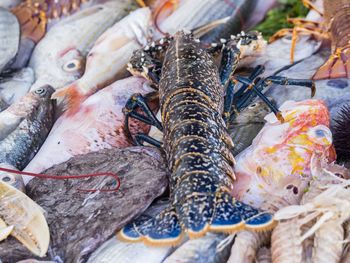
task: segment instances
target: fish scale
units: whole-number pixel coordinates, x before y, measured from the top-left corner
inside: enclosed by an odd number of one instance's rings
[[[192,36],[180,31],[175,35],[166,52],[159,84],[159,96],[164,138],[163,146],[170,172],[170,195],[171,205],[156,217],[145,223],[136,221],[123,228],[119,234],[120,238],[131,241],[143,241],[155,245],[173,245],[180,241],[184,233],[188,234],[190,238],[197,238],[209,231],[231,232],[242,228],[256,230],[265,229],[272,226],[274,221],[271,214],[262,212],[246,204],[239,202],[232,196],[234,173],[232,167],[235,161],[231,152],[233,145],[222,117],[225,88],[221,85],[217,66],[213,63],[213,57],[194,40]]]

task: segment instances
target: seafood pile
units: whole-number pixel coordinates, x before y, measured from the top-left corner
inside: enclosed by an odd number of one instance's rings
[[[288,262],[350,262],[349,238],[350,234],[350,143],[349,32],[348,28],[350,0],[301,0],[310,10],[307,18],[289,18],[294,27],[280,30],[267,42],[262,34],[251,29],[262,21],[269,10],[283,3],[277,0],[140,0],[0,0],[0,262],[109,262],[185,263]]]

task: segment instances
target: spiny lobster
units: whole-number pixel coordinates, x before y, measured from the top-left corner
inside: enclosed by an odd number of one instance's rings
[[[208,231],[231,232],[239,229],[264,230],[272,227],[275,221],[270,213],[261,211],[232,197],[234,176],[233,167],[235,162],[232,152],[233,143],[227,132],[222,112],[227,114],[231,111],[233,83],[231,77],[243,52],[257,52],[263,37],[258,34],[242,34],[227,41],[223,40],[207,49],[203,48],[200,42],[191,35],[180,31],[172,37],[168,37],[135,52],[129,64],[130,72],[143,75],[152,81],[154,85],[159,86],[159,95],[162,123],[158,121],[147,105],[147,99],[137,94],[130,98],[125,108],[126,120],[126,127],[128,127],[128,117],[133,117],[154,125],[163,131],[164,139],[163,146],[171,175],[170,180],[171,205],[154,219],[142,217],[124,227],[118,235],[121,239],[129,241],[143,241],[147,244],[160,245],[171,245],[179,243],[185,231],[191,239],[200,237]],[[261,67],[251,74],[250,78],[236,77],[244,85],[236,93],[240,93],[240,102],[247,100],[245,91],[250,90],[265,98],[260,92],[260,88],[272,82],[282,84],[296,84],[313,87],[312,82],[308,80],[293,80],[277,77],[262,79],[256,76],[261,72]],[[160,146],[161,144],[143,134],[137,134],[134,138],[137,144],[147,142]],[[211,54],[222,50],[222,66],[220,74]],[[134,112],[137,107],[143,108],[147,116]],[[224,103],[225,88],[228,89]],[[270,105],[277,114],[276,108]],[[162,54],[166,47],[165,56]]]

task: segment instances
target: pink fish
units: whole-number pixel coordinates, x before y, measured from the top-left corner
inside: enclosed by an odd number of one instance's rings
[[[152,91],[145,79],[137,77],[132,77],[117,81],[91,96],[80,105],[77,112],[73,114],[63,114],[56,122],[44,144],[34,158],[25,169],[25,171],[32,172],[40,172],[55,165],[66,161],[74,156],[113,147],[121,148],[131,146],[131,142],[124,133],[124,115],[122,110],[130,96],[135,93],[147,94]],[[149,126],[136,121],[129,124],[132,133],[142,132],[147,133],[149,130]]]
[[[280,109],[285,120],[285,123],[280,123],[272,113],[264,117],[267,122],[254,140],[251,146],[238,155],[236,159],[237,163],[235,167],[236,180],[234,193],[237,199],[257,207],[261,207],[264,202],[271,203],[273,199],[282,201],[282,203],[291,204],[297,204],[311,177],[310,167],[311,159],[315,156],[326,157],[330,161],[335,161],[335,153],[332,143],[332,135],[329,129],[329,124],[330,118],[328,110],[324,102],[320,100],[306,100],[301,102],[287,101],[282,105]]]

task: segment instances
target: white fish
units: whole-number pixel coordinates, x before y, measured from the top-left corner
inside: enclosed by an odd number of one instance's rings
[[[45,36],[34,49],[29,65],[35,70],[36,80],[31,89],[32,90],[47,84],[56,89],[61,88],[79,78],[83,74],[85,63],[85,57],[98,37],[110,26],[116,21],[120,19],[127,14],[128,2],[111,1],[102,5],[96,5],[90,8],[80,11],[69,17],[65,18],[53,26]]]
[[[132,55],[133,51],[138,49],[147,44],[148,33],[152,18],[150,8],[142,8],[131,13],[101,35],[89,53],[87,57],[86,69],[84,75],[78,80],[66,87],[57,91],[53,94],[53,98],[57,99],[62,98],[66,101],[68,110],[72,110],[83,101],[86,97],[90,95],[114,81],[121,78],[127,74],[126,65]]]

